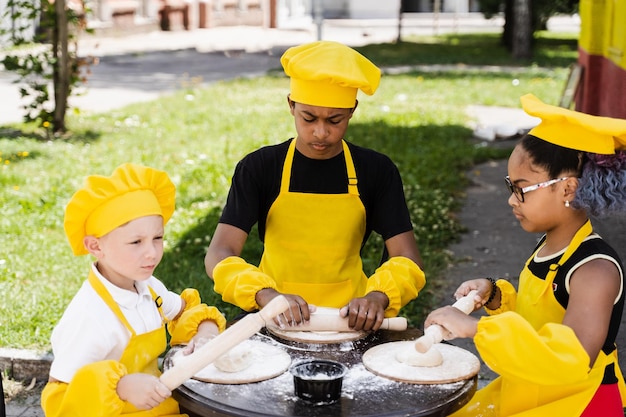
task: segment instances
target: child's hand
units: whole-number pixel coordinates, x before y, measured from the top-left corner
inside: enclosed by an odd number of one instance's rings
[[[474,337],[477,331],[477,326],[478,320],[474,317],[467,315],[456,308],[451,306],[446,306],[435,310],[428,315],[424,324],[424,329],[432,325],[436,324],[442,327],[445,340],[450,340],[456,338],[463,338]]]
[[[283,294],[271,288],[265,288],[258,291],[255,296],[256,302],[260,307],[264,307],[272,301],[276,297],[281,295],[285,297],[289,304],[289,308],[273,319],[274,323],[282,329],[291,326],[296,326],[302,323],[308,322],[310,318],[310,314],[315,311],[315,306],[309,305],[301,296],[294,294]]]
[[[351,329],[358,331],[362,330],[367,331],[375,331],[379,329],[383,322],[385,310],[389,303],[389,298],[383,293],[379,291],[372,291],[364,296],[351,299],[348,304],[340,308],[340,317],[348,317],[348,324]]]
[[[492,284],[488,279],[480,278],[463,282],[457,289],[454,295],[456,299],[458,299],[468,294],[473,290],[477,290],[478,294],[475,298],[475,310],[482,308],[486,302],[488,300],[492,290]]]
[[[171,391],[156,377],[152,375],[140,373],[135,373],[126,375],[120,379],[117,385],[117,394],[123,400],[129,402],[139,409],[144,410],[148,410],[155,407],[171,396]]]
[[[199,337],[193,337],[189,342],[182,350],[183,355],[188,355],[192,353],[197,349],[198,349],[212,339],[213,338]]]
[[[195,350],[199,348],[205,344],[219,334],[219,329],[217,325],[214,321],[209,320],[205,320],[200,323],[198,330],[195,336],[190,340],[188,344],[183,350],[183,354],[186,355],[191,354]]]

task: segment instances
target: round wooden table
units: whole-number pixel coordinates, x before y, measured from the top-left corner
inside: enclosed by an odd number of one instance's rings
[[[425,385],[403,383],[380,377],[368,371],[362,364],[361,357],[371,347],[384,343],[403,340],[413,340],[423,334],[420,330],[410,328],[405,331],[378,331],[356,341],[331,344],[311,344],[282,340],[263,329],[251,338],[278,346],[289,352],[293,362],[300,360],[316,358],[334,360],[347,365],[349,369],[343,381],[341,400],[331,405],[313,405],[299,399],[294,392],[293,376],[287,371],[275,378],[250,384],[215,384],[190,379],[174,391],[173,396],[179,402],[182,412],[194,417],[234,416],[247,417],[255,416],[314,417],[357,416],[446,416],[462,407],[473,395],[477,386],[477,377],[448,384]],[[165,370],[171,365],[171,357],[178,348],[174,346],[166,356],[164,363]]]

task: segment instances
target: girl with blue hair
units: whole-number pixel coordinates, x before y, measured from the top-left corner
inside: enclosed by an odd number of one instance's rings
[[[521,271],[517,291],[509,281],[483,278],[466,281],[456,290],[455,297],[461,297],[476,289],[475,309],[484,307],[489,316],[478,318],[469,316],[452,307],[444,307],[432,312],[425,321],[425,327],[438,323],[447,333],[446,338],[473,337],[477,350],[486,364],[500,376],[477,392],[469,402],[452,416],[585,416],[622,417],[626,390],[617,359],[616,339],[624,306],[624,275],[622,263],[616,251],[593,230],[590,217],[626,212],[626,120],[593,116],[545,104],[532,95],[522,96],[522,106],[528,114],[541,118],[541,122],[526,135],[514,149],[508,161],[508,175],[504,178],[511,193],[508,203],[524,231],[544,234]]]

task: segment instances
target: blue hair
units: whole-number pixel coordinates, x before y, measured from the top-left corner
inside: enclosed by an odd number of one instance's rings
[[[596,217],[603,217],[620,213],[626,213],[626,151],[620,151],[610,155],[587,153],[554,144],[532,135],[528,134],[521,139],[520,144],[529,155],[534,164],[545,169],[551,178],[557,178],[566,175],[576,175],[580,181],[574,199],[570,202],[573,208],[583,209],[590,215]]]
[[[574,199],[572,203],[572,207],[586,210],[591,215],[597,217],[604,217],[614,214],[626,212],[626,152],[618,152],[612,155],[587,154],[579,180],[579,185]]]

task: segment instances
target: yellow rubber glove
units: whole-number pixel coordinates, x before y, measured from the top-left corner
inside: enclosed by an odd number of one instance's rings
[[[222,295],[223,301],[228,302],[237,306],[246,311],[252,311],[260,308],[255,299],[256,293],[262,289],[267,288],[277,289],[276,282],[268,275],[264,273],[257,267],[248,263],[240,257],[231,256],[219,262],[213,269],[213,277],[215,284],[214,291]]]
[[[398,315],[400,309],[412,300],[416,298],[419,292],[425,285],[425,275],[421,268],[413,261],[405,257],[398,256],[391,258],[384,263],[372,274],[368,280],[366,288],[366,294],[374,291],[378,291],[386,294],[389,299],[389,304],[385,311],[385,317],[394,317]]]

